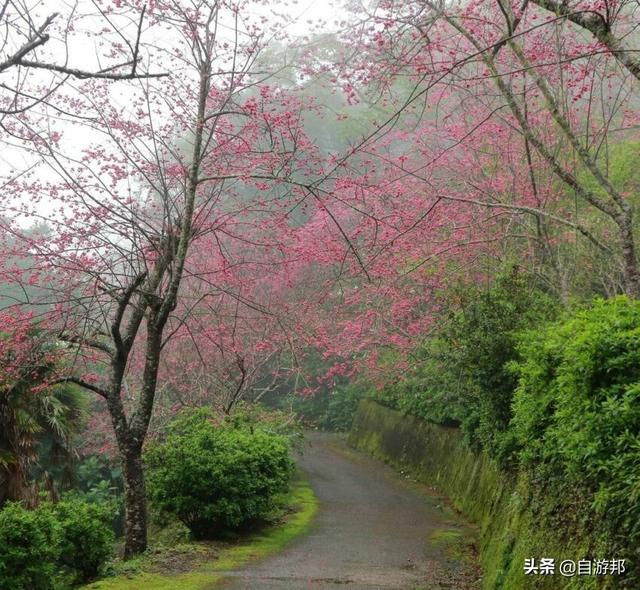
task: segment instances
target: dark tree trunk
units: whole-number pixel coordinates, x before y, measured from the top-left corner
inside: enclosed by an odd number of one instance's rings
[[[123,471],[125,495],[125,541],[124,558],[128,559],[145,551],[147,547],[147,512],[144,476],[142,464],[141,448],[132,444],[123,457]]]
[[[124,363],[117,360],[113,364],[113,379],[112,384],[114,392],[107,398],[107,402],[117,442],[119,455],[123,471],[125,516],[125,541],[124,558],[128,559],[147,550],[147,515],[146,498],[142,457],[142,441],[134,436],[127,421],[122,400],[119,394],[123,371]]]
[[[124,406],[120,394],[124,371],[125,363],[122,359],[115,359],[112,365],[113,370],[112,383],[113,393],[107,400],[118,445],[119,454],[122,463],[125,493],[125,539],[124,558],[129,559],[145,551],[147,547],[147,509],[142,454],[142,450],[153,408],[161,349],[163,322],[158,325],[153,312],[148,320],[145,364],[139,398],[135,408],[127,419]]]
[[[630,208],[617,220],[619,226],[622,245],[623,263],[625,290],[626,294],[633,298],[640,298],[640,274],[638,268],[638,262],[636,252],[632,215]]]

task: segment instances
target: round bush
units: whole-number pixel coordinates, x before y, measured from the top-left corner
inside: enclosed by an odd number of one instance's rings
[[[274,509],[276,496],[287,489],[293,470],[293,463],[289,455],[289,447],[285,437],[241,428],[216,428],[212,423],[212,414],[206,410],[197,410],[177,420],[164,442],[151,445],[145,454],[149,498],[157,508],[172,513],[188,527],[196,538],[211,538],[224,529],[236,528],[248,522],[264,518]]]
[[[86,581],[96,576],[100,568],[111,555],[114,539],[112,525],[114,508],[108,503],[94,504],[78,499],[66,499],[55,506],[55,513],[61,527],[60,556],[61,564],[74,571],[77,581]]]
[[[0,588],[15,590],[49,590],[55,588],[57,562],[59,555],[60,528],[50,507],[46,506],[33,510],[26,509],[19,503],[8,503],[0,512]]]

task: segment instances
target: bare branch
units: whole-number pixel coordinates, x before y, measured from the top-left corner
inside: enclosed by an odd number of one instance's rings
[[[105,399],[109,399],[111,393],[107,390],[97,385],[91,383],[81,378],[74,376],[69,376],[62,378],[58,379],[50,383],[52,385],[66,383],[73,383],[80,386],[99,395]]]
[[[531,0],[538,6],[566,19],[588,31],[599,41],[608,48],[619,63],[624,67],[636,78],[640,80],[640,60],[633,55],[633,51],[623,47],[621,40],[614,35],[611,29],[611,23],[599,12],[592,10],[574,10],[565,2],[559,2],[555,0]]]

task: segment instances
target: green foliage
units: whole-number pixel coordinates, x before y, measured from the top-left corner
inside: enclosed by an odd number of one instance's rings
[[[444,302],[445,308],[441,319],[428,339],[414,353],[415,363],[404,379],[388,386],[379,394],[380,401],[409,413],[436,423],[447,425],[461,424],[468,441],[475,450],[482,448],[503,464],[508,463],[512,455],[513,437],[509,429],[513,393],[517,384],[517,377],[507,366],[518,357],[517,343],[519,331],[546,321],[555,315],[556,307],[551,298],[530,285],[530,280],[515,270],[499,276],[489,288],[476,287],[449,291]]]
[[[607,252],[590,241],[582,238],[576,233],[576,239],[567,241],[566,229],[549,224],[547,231],[552,238],[546,246],[554,255],[544,257],[542,272],[546,269],[547,279],[556,289],[587,299],[596,295],[608,297],[620,292],[623,281],[622,270],[618,260],[622,253],[618,241],[612,238],[620,230],[613,221],[570,191],[558,201],[559,211],[573,210],[576,219],[612,251]],[[634,233],[637,237],[640,230],[638,211],[640,204],[640,168],[637,163],[640,152],[640,142],[636,139],[627,139],[619,141],[607,141],[592,154],[610,182],[633,209]],[[606,191],[586,167],[578,165],[575,171],[580,185],[599,197],[606,198]],[[557,183],[557,195],[567,191],[565,187]]]
[[[292,449],[302,449],[304,434],[302,425],[294,412],[284,410],[268,409],[257,403],[241,402],[234,407],[232,413],[224,418],[222,426],[238,429],[246,429],[251,432],[258,430],[267,434],[285,437]]]
[[[473,292],[462,309],[453,314],[445,332],[448,342],[452,343],[448,356],[449,374],[458,384],[458,391],[463,400],[467,397],[463,425],[467,436],[473,447],[481,447],[503,464],[509,460],[513,443],[509,427],[512,414],[512,397],[517,384],[517,378],[507,365],[518,357],[517,344],[519,331],[545,322],[554,315],[555,307],[552,301],[542,293],[529,285],[525,277],[515,271],[510,274],[500,276],[488,290]]]
[[[69,485],[71,477],[71,468],[75,451],[75,437],[83,425],[87,398],[86,394],[76,386],[67,384],[49,387],[34,394],[32,389],[38,385],[38,379],[46,379],[45,371],[53,371],[53,367],[42,368],[43,374],[27,384],[7,390],[0,390],[0,468],[0,504],[5,500],[18,500],[29,499],[29,483],[51,476],[59,486]]]
[[[423,418],[434,423],[451,426],[460,425],[464,419],[468,400],[455,378],[450,360],[452,348],[449,340],[436,329],[433,334],[413,352],[414,363],[403,379],[387,385],[375,395],[378,401],[411,415]]]
[[[640,153],[640,142],[634,140],[609,144],[606,150],[600,150],[598,158],[599,164],[606,169],[608,179],[621,193],[631,196],[633,204],[637,204],[635,197],[640,193],[640,171],[637,165],[638,154]],[[585,170],[579,172],[579,179],[581,183],[594,193],[600,196],[605,196],[605,191],[592,175]]]
[[[0,512],[0,588],[15,590],[50,590],[68,588],[70,584],[88,580],[96,575],[112,552],[113,534],[110,524],[111,518],[109,505],[95,505],[76,499],[52,504],[44,501],[37,508],[29,509],[19,502],[8,502]]]
[[[10,501],[0,512],[0,588],[15,590],[53,590],[56,586],[57,562],[59,555],[60,526],[48,504],[36,510],[28,510],[19,503]]]
[[[282,397],[276,401],[282,406],[286,406],[294,413],[307,425],[330,431],[347,431],[351,426],[359,400],[370,395],[371,385],[364,379],[350,382],[337,384],[333,389],[322,388],[311,396],[305,396],[292,394]]]
[[[328,400],[326,410],[319,423],[320,427],[327,430],[336,431],[348,431],[351,427],[360,400],[367,396],[371,386],[364,380],[359,380],[347,384],[333,390],[328,393]]]
[[[609,526],[609,533],[624,543],[621,549],[640,546],[640,362],[640,302],[619,297],[606,301],[598,300],[592,308],[580,311],[570,318],[541,330],[532,331],[523,336],[521,347],[523,361],[513,365],[514,372],[520,379],[514,402],[513,430],[519,446],[519,456],[523,465],[535,472],[541,484],[557,489],[569,487],[588,501],[598,521]],[[638,562],[638,554],[632,560]]]
[[[60,562],[75,573],[77,581],[86,581],[96,576],[102,566],[111,555],[114,539],[114,534],[112,528],[113,503],[89,503],[80,499],[68,498],[55,505],[55,513],[61,529],[60,556]]]
[[[83,426],[88,400],[87,394],[76,385],[69,383],[50,384],[62,366],[56,341],[35,323],[30,323],[25,319],[19,329],[14,327],[10,332],[0,332],[0,506],[6,501],[36,501],[33,483],[45,481],[45,487],[51,490],[54,486],[63,487],[71,482],[71,467],[75,453],[75,438]]]
[[[289,492],[283,499],[283,505],[287,507],[286,512],[278,521],[230,544],[205,543],[189,541],[180,534],[172,544],[164,542],[170,540],[163,538],[161,544],[155,536],[153,549],[128,561],[115,561],[108,567],[107,578],[82,587],[87,590],[210,590],[222,587],[229,571],[242,567],[253,561],[279,552],[293,540],[307,531],[318,508],[318,502],[307,482],[298,480],[293,483]],[[184,565],[189,564],[189,571],[184,572]]]
[[[540,530],[562,531],[557,540],[579,538],[584,556],[612,555],[627,559],[628,572],[618,587],[637,588],[640,579],[640,447],[640,302],[623,297],[596,301],[592,307],[567,313],[562,320],[550,321],[557,309],[545,295],[528,288],[522,278],[514,275],[501,278],[489,290],[468,292],[453,305],[422,348],[416,351],[416,363],[404,381],[386,387],[380,394],[383,402],[440,424],[458,420],[472,446],[484,449],[503,466],[519,467],[519,480],[526,482],[521,498],[527,514],[533,514]]]
[[[124,530],[124,510],[123,489],[122,468],[111,464],[104,456],[90,455],[83,458],[77,465],[75,469],[75,484],[73,490],[64,497],[80,499],[90,504],[108,504],[110,508],[110,528],[115,532],[116,536],[121,536]]]
[[[273,403],[275,407],[286,408],[295,413],[306,427],[319,427],[323,422],[327,412],[329,400],[329,390],[325,388],[310,396],[295,395],[294,393],[284,394],[279,397],[274,399]]]
[[[91,493],[95,490],[103,489],[106,486],[110,491],[110,495],[116,495],[122,493],[123,486],[122,475],[122,468],[119,466],[113,466],[104,456],[98,455],[89,455],[82,458],[75,470],[75,487],[85,493]]]
[[[196,538],[206,538],[214,536],[229,528],[237,528],[247,523],[267,517],[275,507],[278,494],[286,491],[293,471],[293,463],[289,455],[289,443],[282,435],[268,434],[260,429],[249,429],[242,425],[238,427],[232,425],[215,426],[216,418],[210,410],[202,408],[183,413],[170,427],[165,441],[152,444],[144,455],[147,468],[147,487],[150,500],[159,508],[175,515],[190,529]]]

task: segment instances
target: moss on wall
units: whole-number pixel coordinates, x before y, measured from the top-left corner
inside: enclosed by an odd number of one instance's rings
[[[501,471],[484,455],[474,454],[465,443],[459,430],[426,422],[385,407],[371,400],[362,400],[349,435],[350,444],[402,469],[410,470],[416,478],[437,488],[448,496],[456,509],[480,525],[480,558],[483,571],[483,590],[526,590],[535,588],[559,590],[583,590],[615,588],[619,578],[612,576],[596,576],[564,577],[559,574],[526,576],[523,570],[525,558],[553,557],[557,566],[564,559],[576,561],[587,557],[613,559],[616,555],[608,555],[587,532],[554,525],[554,520],[544,511],[544,498],[535,497],[526,473],[510,476]]]

